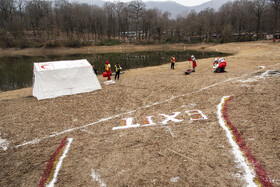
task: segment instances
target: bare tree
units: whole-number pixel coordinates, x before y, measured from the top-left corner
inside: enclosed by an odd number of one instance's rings
[[[157,21],[156,22],[157,18],[157,10],[155,9],[148,9],[150,10],[146,10],[143,15],[142,24],[142,28],[145,38],[145,39],[149,41],[151,36],[155,36],[156,34],[156,30],[155,25]]]
[[[222,34],[229,33],[224,31],[229,29],[227,28],[232,28],[233,21],[232,20],[232,11],[231,11],[233,6],[232,2],[229,2],[225,4],[220,8],[218,13],[217,14],[218,19],[215,21],[217,22],[216,25],[217,33],[223,37],[226,37]]]
[[[197,35],[198,33],[197,27],[198,28],[197,24],[199,24],[197,18],[197,13],[195,11],[191,11],[188,15],[186,19],[186,22],[184,23],[186,32],[187,35],[192,36]]]
[[[104,5],[104,11],[106,15],[107,31],[107,36],[109,39],[113,36],[115,39],[116,33],[116,22],[117,24],[116,15],[116,8],[115,3],[106,2]]]
[[[279,18],[280,4],[280,0],[270,0],[270,3],[274,10],[274,15],[275,13],[274,18],[274,33],[280,30],[279,25]]]
[[[125,3],[119,2],[116,5],[116,12],[117,22],[117,26],[118,36],[123,38],[124,40],[126,35],[126,34],[129,30],[129,11],[128,7]]]
[[[30,21],[34,36],[35,37],[37,37],[42,34],[40,31],[44,31],[49,29],[50,27],[50,23],[51,19],[50,18],[50,14],[52,14],[52,11],[51,2],[47,1],[36,0],[32,0],[27,3],[26,8],[27,14]]]
[[[140,19],[142,19],[143,14],[145,6],[145,5],[141,0],[137,0],[135,1],[131,1],[129,4],[130,13],[130,17],[132,18],[134,22],[134,26],[136,33],[136,38],[138,39],[140,38],[139,31],[139,23],[141,22]]]
[[[241,0],[230,2],[225,4],[217,11],[209,8],[199,12],[191,11],[178,16],[176,19],[170,19],[170,14],[156,9],[146,9],[142,0],[134,0],[129,3],[113,2],[108,2],[102,7],[78,3],[69,3],[68,0],[51,1],[43,0],[0,0],[0,37],[12,41],[16,41],[28,39],[35,39],[44,42],[51,40],[55,37],[63,41],[72,39],[101,41],[105,38],[117,38],[125,40],[129,32],[135,32],[135,38],[139,41],[148,41],[152,39],[162,42],[168,40],[179,41],[198,38],[200,42],[204,38],[211,38],[214,33],[219,34],[224,42],[229,42],[233,40],[233,34],[253,32],[257,33],[257,39],[261,38],[259,33],[264,32],[270,33],[279,31],[279,22],[280,0]]]
[[[173,27],[175,39],[176,41],[180,41],[182,39],[183,35],[187,35],[187,33],[188,27],[185,27],[189,24],[186,23],[186,18],[179,16],[176,18],[175,25]]]
[[[233,2],[233,16],[234,16],[236,20],[236,24],[234,29],[240,34],[241,31],[245,30],[246,24],[246,18],[247,20],[249,15],[247,13],[248,9],[246,9],[248,2],[247,0],[240,0],[242,1],[237,1]]]
[[[16,0],[16,6],[19,12],[21,25],[25,25],[27,24],[23,24],[27,22],[26,21],[24,18],[25,12],[26,0]]]
[[[92,11],[92,15],[94,20],[94,24],[93,22],[95,29],[95,40],[102,41],[103,39],[104,34],[106,30],[107,25],[106,24],[106,15],[103,9],[99,7],[95,6],[94,7]]]
[[[55,6],[55,13],[57,28],[61,30],[62,32],[66,33],[68,37],[72,37],[74,30],[74,18],[73,14],[74,8],[73,10],[73,5],[64,0],[57,2]]]
[[[212,37],[212,33],[216,32],[215,31],[215,24],[214,20],[215,18],[215,14],[214,9],[210,9],[208,8],[202,11],[198,14],[198,18],[199,18],[201,23],[200,26],[200,30],[199,34],[207,37],[208,39]]]
[[[173,32],[172,26],[172,22],[169,17],[171,16],[171,13],[167,11],[166,11],[162,13],[161,17],[163,24],[164,30],[164,34],[165,38],[164,39],[168,38],[172,36],[172,30]]]
[[[10,24],[13,20],[13,12],[15,11],[15,7],[14,5],[15,1],[13,0],[0,0],[0,26],[5,27],[9,26],[7,25]]]
[[[256,18],[256,27],[257,39],[259,39],[261,24],[261,20],[264,12],[266,8],[266,0],[254,0],[252,4],[252,10]]]

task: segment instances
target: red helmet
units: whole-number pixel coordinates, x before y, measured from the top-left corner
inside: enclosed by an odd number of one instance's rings
[[[107,62],[106,60],[106,64],[109,64],[108,60]]]

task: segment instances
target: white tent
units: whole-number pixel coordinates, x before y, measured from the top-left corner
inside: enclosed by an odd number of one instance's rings
[[[58,96],[69,95],[80,93],[89,92],[96,90],[102,89],[97,77],[93,71],[91,64],[85,59],[82,60],[64,61],[44,62],[40,63],[34,63],[34,70],[33,95],[39,100],[58,97]]]

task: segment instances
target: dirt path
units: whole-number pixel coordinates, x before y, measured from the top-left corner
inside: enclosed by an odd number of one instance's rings
[[[232,147],[217,117],[217,107],[224,96],[233,96],[228,105],[227,112],[230,120],[239,133],[246,147],[262,167],[266,173],[270,183],[274,186],[280,186],[280,142],[279,138],[280,130],[279,123],[280,99],[279,94],[280,72],[280,45],[266,42],[254,42],[250,43],[237,43],[218,45],[204,45],[188,46],[192,49],[207,50],[235,53],[226,59],[228,64],[226,74],[214,74],[211,66],[213,59],[198,60],[197,72],[185,76],[183,72],[188,66],[188,62],[177,62],[173,71],[166,65],[129,70],[120,76],[120,80],[114,85],[104,86],[104,78],[98,77],[103,88],[101,91],[62,97],[39,101],[31,97],[32,89],[30,88],[0,93],[0,138],[8,142],[7,150],[0,149],[1,167],[0,176],[1,180],[0,186],[33,186],[38,185],[46,167],[47,162],[60,144],[61,139],[66,136],[74,139],[64,160],[56,180],[56,186],[135,186],[245,186],[248,181],[245,180],[246,171],[236,163],[236,156],[232,151]],[[139,124],[141,127],[111,130],[122,125],[124,118],[133,118],[133,124]],[[199,110],[208,118],[195,121],[186,113],[190,110]],[[148,126],[143,123],[150,118],[155,125]],[[271,73],[262,74],[268,70],[275,70]]]

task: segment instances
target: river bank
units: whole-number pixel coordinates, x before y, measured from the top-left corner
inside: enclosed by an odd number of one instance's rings
[[[77,48],[66,48],[62,47],[58,48],[35,48],[17,49],[13,48],[7,49],[0,49],[0,57],[7,56],[48,56],[52,55],[54,56],[76,54],[86,54],[109,53],[118,53],[129,52],[152,51],[176,51],[193,50],[197,50],[202,51],[206,49],[211,46],[214,46],[215,44],[168,44],[164,45],[127,45],[105,46],[92,46]]]

